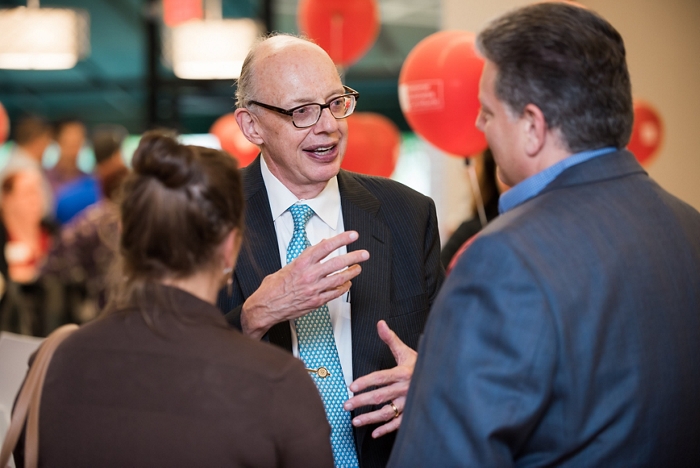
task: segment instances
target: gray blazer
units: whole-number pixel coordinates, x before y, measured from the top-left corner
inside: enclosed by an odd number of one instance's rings
[[[568,168],[539,195],[494,220],[474,241],[449,275],[432,311],[422,343],[406,410],[390,467],[454,466],[564,466],[569,467],[638,466],[697,466],[700,459],[700,213],[655,184],[628,151],[620,151]]]
[[[407,345],[416,348],[432,303],[444,278],[444,273],[439,258],[440,247],[434,201],[390,179],[360,175],[341,170],[338,179],[345,230],[357,230],[360,239],[348,246],[348,251],[367,249],[371,258],[362,264],[362,273],[352,281],[351,298],[352,357],[354,379],[377,370],[395,367],[396,363],[387,345],[382,342],[376,331],[376,323],[383,318]],[[233,294],[229,297],[223,289],[218,303],[230,323],[240,329],[240,306],[259,286],[263,278],[281,268],[278,246],[267,194],[260,170],[260,162],[257,158],[252,164],[242,170],[246,203],[246,229],[244,242],[233,277]],[[355,441],[362,468],[385,466],[394,440],[394,434],[373,440],[370,433],[376,426],[355,429]],[[267,336],[269,341],[291,351],[291,334],[288,321],[272,327]],[[361,412],[373,410],[368,407]]]

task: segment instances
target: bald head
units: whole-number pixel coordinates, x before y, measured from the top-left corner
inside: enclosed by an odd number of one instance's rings
[[[271,37],[257,44],[246,59],[238,86],[238,108],[235,113],[239,127],[248,140],[257,145],[271,173],[301,200],[316,197],[330,180],[338,174],[347,143],[347,123],[343,116],[337,117],[331,112],[330,103],[346,93],[337,69],[327,53],[317,45],[298,37],[280,35]],[[289,110],[305,113],[318,111],[316,123],[306,126],[296,126]],[[305,109],[310,104],[321,106],[311,109]]]
[[[240,77],[237,84],[236,99],[237,108],[247,107],[249,101],[259,99],[260,83],[260,77],[262,73],[272,73],[288,67],[293,68],[302,67],[311,58],[318,62],[324,62],[335,70],[335,66],[329,56],[321,47],[310,41],[296,36],[279,34],[262,39],[253,46],[245,59]]]

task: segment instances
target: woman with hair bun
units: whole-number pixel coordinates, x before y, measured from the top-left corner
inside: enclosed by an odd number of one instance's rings
[[[247,338],[229,326],[215,305],[217,293],[235,265],[243,233],[243,193],[235,160],[221,151],[179,144],[174,138],[149,131],[143,137],[133,159],[133,174],[125,181],[121,212],[122,285],[102,316],[73,333],[56,349],[45,381],[40,413],[40,466],[154,467],[254,466],[259,467],[292,466],[314,467],[333,466],[329,428],[319,394],[300,361],[282,350]]]

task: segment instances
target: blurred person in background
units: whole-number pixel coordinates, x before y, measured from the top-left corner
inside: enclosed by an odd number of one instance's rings
[[[56,196],[56,219],[60,224],[65,224],[86,208],[102,198],[102,182],[106,177],[105,172],[109,172],[114,166],[114,162],[122,167],[120,152],[119,158],[113,158],[113,164],[106,163],[115,153],[116,149],[107,155],[104,148],[95,148],[95,144],[100,145],[107,145],[108,149],[114,146],[113,141],[117,141],[119,146],[128,133],[124,127],[117,125],[101,125],[93,131],[92,143],[95,156],[95,169],[93,174],[83,174],[62,186]],[[77,169],[74,160],[73,167]]]
[[[106,290],[108,279],[118,253],[119,227],[118,196],[122,182],[129,172],[123,161],[121,146],[125,132],[118,128],[104,128],[94,133],[92,141],[96,161],[95,176],[90,178],[91,183],[82,185],[83,192],[101,191],[99,200],[82,211],[67,224],[63,226],[45,265],[44,274],[56,276],[65,286],[67,306],[74,322],[81,323],[94,318],[106,303]]]
[[[55,300],[58,292],[55,287],[46,285],[40,278],[40,272],[49,250],[52,239],[52,233],[50,227],[42,221],[45,210],[42,175],[36,168],[26,167],[5,173],[0,183],[2,198],[0,205],[0,213],[6,241],[3,251],[8,267],[8,293],[0,310],[0,328],[25,334],[44,336],[59,324],[56,323],[57,310],[61,305],[61,300]]]
[[[6,179],[7,175],[28,168],[37,170],[41,176],[41,183],[44,208],[43,217],[48,218],[53,217],[54,199],[49,181],[42,166],[42,159],[44,153],[53,140],[53,130],[49,123],[39,116],[27,116],[20,119],[13,128],[14,143],[7,163],[0,173],[0,180]]]
[[[47,171],[47,176],[54,195],[58,201],[62,188],[74,180],[86,176],[78,167],[77,162],[79,154],[85,143],[86,137],[86,128],[82,121],[74,118],[70,118],[59,121],[55,126],[54,138],[59,147],[59,158],[55,166]]]
[[[127,134],[126,128],[116,125],[102,125],[93,130],[92,143],[96,163],[93,175],[85,175],[64,186],[58,196],[56,206],[56,219],[63,224],[67,223],[89,206],[97,202],[105,197],[109,198],[112,191],[118,187],[119,178],[114,176],[122,172],[125,168],[121,151],[121,145]]]
[[[498,215],[498,205],[501,189],[496,173],[496,165],[491,150],[487,148],[482,154],[474,159],[470,164],[475,164],[480,193],[487,222],[489,222]],[[459,227],[454,231],[441,250],[441,263],[446,270],[455,255],[463,245],[484,227],[480,218],[477,202],[475,198],[472,203],[470,218],[461,223]]]
[[[222,151],[180,144],[174,139],[152,131],[144,135],[133,159],[133,173],[126,182],[120,211],[123,230],[120,243],[124,281],[104,314],[76,331],[57,348],[48,369],[41,402],[39,459],[47,465],[111,467],[193,466],[332,467],[329,428],[319,394],[301,362],[273,345],[256,342],[230,327],[215,305],[217,294],[235,266],[243,234],[243,197],[241,180],[235,160]],[[18,467],[23,465],[23,443],[21,439],[14,454]]]
[[[37,170],[28,168],[9,173],[1,182],[2,194],[1,214],[3,223],[8,234],[5,249],[6,258],[8,262],[10,279],[19,283],[28,283],[35,280],[40,270],[41,265],[48,251],[50,243],[50,234],[42,224],[43,213],[45,208],[42,196],[42,182],[41,175]]]

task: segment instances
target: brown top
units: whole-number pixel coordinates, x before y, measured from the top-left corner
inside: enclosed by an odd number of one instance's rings
[[[168,467],[244,466],[271,467],[279,466],[332,467],[333,461],[329,438],[330,430],[319,394],[300,361],[273,346],[253,341],[229,327],[218,309],[179,289],[158,286],[159,303],[168,305],[157,315],[151,330],[136,309],[120,311],[85,325],[66,340],[56,351],[47,375],[40,411],[40,462],[41,466]],[[156,310],[151,303],[147,310]]]

